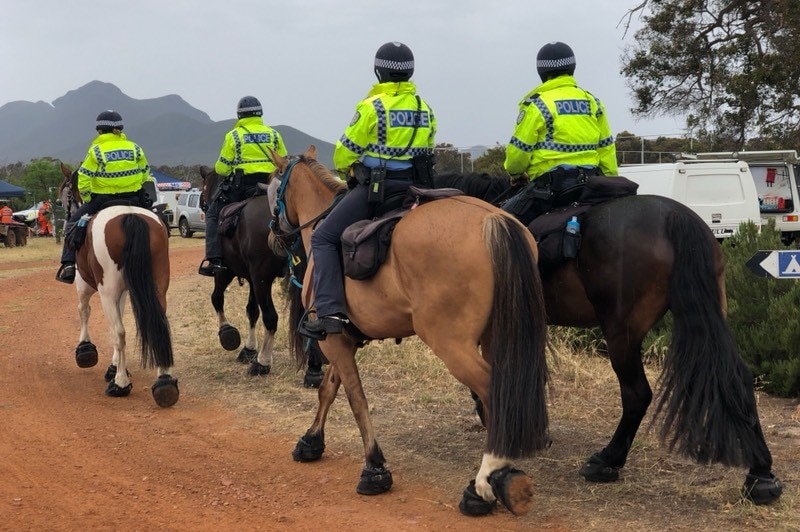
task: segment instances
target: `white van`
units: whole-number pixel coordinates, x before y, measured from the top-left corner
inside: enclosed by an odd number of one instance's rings
[[[758,193],[747,163],[730,161],[692,161],[687,160],[673,163],[626,166],[619,167],[619,174],[639,184],[638,194],[651,194],[669,197],[691,208],[705,221],[718,240],[734,236],[742,222],[753,221],[760,228],[762,222],[759,209]]]
[[[697,153],[697,160],[720,160],[743,161],[747,163],[753,178],[759,199],[760,215],[764,223],[771,218],[775,220],[776,229],[780,231],[783,243],[787,245],[800,240],[800,191],[798,187],[798,171],[800,171],[800,160],[795,150],[775,150],[771,151],[750,151]]]

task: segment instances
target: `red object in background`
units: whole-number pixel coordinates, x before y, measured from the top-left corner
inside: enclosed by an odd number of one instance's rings
[[[766,179],[765,179],[768,186],[772,186],[774,184],[776,175],[776,168],[767,168],[766,171]]]
[[[785,209],[785,198],[781,197],[779,197],[778,200],[778,209],[781,210]]]

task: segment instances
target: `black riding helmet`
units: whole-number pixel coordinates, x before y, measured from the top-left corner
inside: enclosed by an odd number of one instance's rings
[[[399,42],[388,42],[380,47],[376,53],[374,64],[374,70],[379,82],[391,82],[408,81],[414,72],[414,57],[412,52],[408,46]]]
[[[244,96],[239,101],[237,107],[237,117],[240,118],[252,116],[262,116],[263,110],[260,102],[255,96]]]
[[[576,62],[575,56],[571,48],[563,42],[553,41],[543,46],[537,54],[537,71],[543,82],[557,74],[565,73],[570,75],[574,74]]]
[[[97,130],[103,133],[109,133],[116,129],[117,130],[122,130],[124,126],[121,115],[115,111],[111,110],[106,110],[99,114],[96,119],[96,130]]]

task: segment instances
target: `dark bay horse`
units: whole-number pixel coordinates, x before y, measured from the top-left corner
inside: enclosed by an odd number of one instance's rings
[[[278,324],[278,315],[272,295],[272,286],[274,281],[287,275],[288,265],[287,258],[275,254],[268,245],[270,212],[266,194],[249,198],[239,214],[237,227],[233,234],[220,236],[224,260],[227,269],[215,275],[211,301],[217,315],[219,329],[218,334],[221,346],[228,351],[236,350],[241,344],[240,332],[229,321],[224,311],[225,291],[234,278],[248,281],[249,293],[246,308],[249,324],[247,339],[237,358],[241,362],[250,364],[248,371],[249,375],[264,375],[269,373],[272,364],[274,338]],[[312,342],[303,385],[310,387],[318,387],[323,375],[322,370],[323,359],[316,342]],[[201,201],[206,202],[213,198],[221,181],[221,177],[208,167],[201,167],[200,172],[203,179]],[[256,325],[261,314],[265,336],[258,350]],[[298,267],[298,272],[302,272],[302,262]]]
[[[742,495],[760,505],[779,499],[783,487],[772,471],[772,458],[760,425],[753,389],[753,376],[742,359],[726,322],[727,309],[723,251],[704,222],[689,208],[666,197],[643,195],[617,199],[592,208],[581,223],[582,242],[578,257],[541,273],[549,323],[574,327],[601,327],[611,363],[619,382],[622,402],[622,417],[607,447],[593,454],[579,471],[581,475],[591,482],[615,481],[626,462],[633,440],[653,398],[642,362],[642,343],[646,335],[669,309],[673,315],[672,341],[660,381],[661,388],[655,411],[664,420],[659,434],[668,447],[703,464],[717,463],[749,467]],[[477,175],[446,174],[435,177],[435,187],[454,187],[491,202],[507,195],[508,179]]]
[[[530,233],[515,219],[488,203],[463,195],[421,204],[409,212],[395,227],[386,261],[372,278],[361,281],[346,279],[348,314],[363,335],[377,339],[419,336],[446,365],[452,375],[475,392],[487,406],[487,439],[480,470],[465,491],[460,507],[466,515],[489,514],[498,499],[516,515],[529,511],[533,503],[530,477],[511,466],[513,459],[528,456],[548,444],[547,430],[545,338],[546,328],[541,284],[536,265],[536,245]],[[319,405],[314,422],[298,442],[292,458],[304,462],[320,459],[324,451],[324,421],[341,384],[344,388],[361,434],[366,462],[356,491],[367,496],[390,490],[392,479],[377,439],[354,356],[362,341],[349,333],[329,335],[319,344],[330,363],[319,391]],[[347,187],[317,160],[313,145],[302,157],[290,159],[271,153],[278,170],[273,177],[281,179],[275,199],[281,217],[293,228],[289,235],[275,222],[272,227],[281,243],[293,235],[301,237],[307,255],[313,226]],[[303,284],[304,307],[309,309],[313,300],[309,286],[313,256]],[[527,326],[518,326],[520,316],[526,316]],[[296,320],[290,329],[298,341]]]
[[[123,321],[125,301],[130,298],[139,341],[142,367],[156,367],[158,377],[150,389],[155,401],[161,407],[173,406],[179,399],[177,379],[171,376],[173,357],[170,328],[166,313],[166,295],[170,281],[170,267],[167,230],[161,219],[154,213],[143,208],[119,205],[106,207],[93,216],[88,223],[85,241],[77,253],[76,287],[79,299],[78,309],[81,320],[80,340],[76,350],[76,361],[79,367],[88,368],[97,364],[99,354],[89,335],[90,298],[99,292],[105,317],[110,327],[114,344],[112,361],[105,374],[105,379],[108,383],[105,394],[114,397],[123,397],[130,394],[132,387],[126,356],[126,333]],[[73,173],[62,164],[62,171],[70,184],[74,184]],[[73,187],[70,197],[78,198],[77,189]]]

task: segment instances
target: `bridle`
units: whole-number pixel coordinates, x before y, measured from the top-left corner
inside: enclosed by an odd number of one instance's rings
[[[294,251],[301,241],[300,236],[303,229],[314,225],[327,216],[344,196],[347,190],[337,192],[330,205],[319,214],[303,224],[296,226],[290,222],[286,213],[286,191],[294,166],[304,158],[300,157],[292,157],[287,167],[282,171],[278,171],[276,178],[280,179],[280,185],[276,193],[276,199],[274,208],[271,213],[271,218],[269,226],[275,241],[283,248],[287,255],[291,282],[302,289],[302,283],[299,282],[294,274],[294,267],[303,261]],[[291,229],[285,231],[287,227]]]

